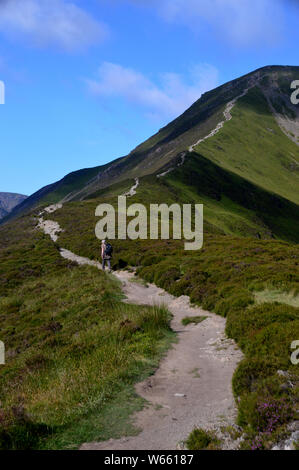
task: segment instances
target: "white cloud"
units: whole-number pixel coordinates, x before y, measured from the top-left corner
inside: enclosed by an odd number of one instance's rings
[[[106,97],[120,97],[142,108],[147,115],[162,120],[166,118],[173,118],[180,114],[190,106],[195,101],[200,98],[201,94],[217,86],[218,82],[218,72],[216,68],[208,64],[197,65],[191,68],[189,75],[189,84],[185,83],[180,74],[172,73],[165,73],[160,76],[160,84],[158,85],[141,73],[133,69],[123,67],[122,65],[105,62],[100,67],[98,71],[98,77],[94,80],[86,80],[89,90],[96,95]]]
[[[216,34],[220,41],[227,40],[233,43],[237,46],[258,45],[262,47],[266,44],[275,43],[281,39],[281,35],[285,25],[284,4],[285,0],[151,0],[151,2],[147,2],[147,6],[155,8],[163,19],[171,23],[177,23],[184,24],[195,32],[199,32],[204,28],[209,27],[212,33]],[[146,2],[139,0],[129,0],[136,5],[145,6]]]
[[[81,8],[70,1],[66,0],[2,0],[0,3],[0,32],[11,38],[18,38],[22,40],[26,38],[35,45],[40,47],[52,45],[56,45],[65,50],[70,51],[84,49],[85,47],[98,42],[104,40],[107,34],[107,27],[102,23],[96,20]]]

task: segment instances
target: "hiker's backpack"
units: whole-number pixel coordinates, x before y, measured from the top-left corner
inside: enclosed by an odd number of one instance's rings
[[[110,243],[106,243],[105,252],[105,256],[112,256],[113,248]]]

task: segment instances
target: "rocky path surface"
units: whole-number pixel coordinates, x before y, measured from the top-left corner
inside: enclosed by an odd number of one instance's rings
[[[263,77],[264,76],[257,75],[252,77],[249,85],[244,91],[244,92],[229,102],[227,104],[223,112],[224,120],[218,123],[216,127],[206,136],[200,139],[192,145],[189,148],[189,152],[193,152],[194,148],[200,144],[202,142],[212,137],[218,133],[223,127],[226,122],[231,120],[232,116],[231,112],[233,108],[239,99],[245,96],[248,92],[250,90],[256,86],[260,81]]]
[[[220,428],[235,424],[236,408],[231,388],[232,375],[242,355],[233,340],[228,339],[225,334],[225,319],[198,307],[191,307],[188,296],[174,297],[155,285],[132,282],[134,274],[124,271],[113,273],[121,282],[128,303],[152,305],[165,305],[172,314],[171,328],[177,333],[178,340],[162,360],[155,374],[136,386],[136,392],[147,401],[147,406],[133,416],[133,420],[140,433],[136,436],[102,442],[85,443],[81,446],[82,450],[98,449],[113,450],[167,450],[183,448],[183,442],[195,427],[214,430],[221,434]],[[48,220],[44,221],[40,213],[39,227],[52,237],[56,242],[60,228],[58,223]],[[60,247],[61,256],[81,264],[93,265],[100,269],[100,263],[77,255]],[[208,317],[200,323],[183,326],[182,319],[187,316],[203,316]],[[224,443],[224,448],[234,448],[237,444],[227,439]]]
[[[122,283],[128,302],[137,304],[158,305],[166,305],[173,316],[171,326],[178,336],[178,341],[162,360],[155,374],[136,386],[137,393],[147,401],[148,405],[134,416],[134,424],[142,431],[136,436],[102,442],[95,442],[83,444],[80,449],[87,450],[95,449],[102,450],[174,450],[183,447],[183,442],[195,427],[220,431],[220,427],[234,425],[236,414],[236,409],[231,387],[232,375],[242,356],[234,342],[225,336],[225,319],[209,312],[190,306],[188,297],[184,296],[176,298],[154,285],[145,286],[130,282],[133,275],[127,272],[114,273]],[[181,322],[185,316],[207,316],[202,323],[183,326]],[[225,448],[234,448],[235,443],[226,441]]]
[[[139,185],[139,178],[135,178],[135,182],[133,186],[131,187],[129,191],[123,194],[123,196],[130,197],[134,196],[136,193],[136,191]]]
[[[49,220],[44,220],[41,216],[38,223],[38,227],[44,231],[44,233],[48,234],[52,240],[52,241],[56,242],[58,239],[58,235],[61,230],[59,225],[57,222]]]
[[[188,150],[189,153],[193,152],[196,146],[215,135],[224,127],[225,123],[231,120],[232,116],[231,112],[238,100],[245,96],[251,89],[258,85],[263,76],[259,74],[252,77],[250,81],[249,85],[242,93],[232,100],[226,104],[223,114],[224,119],[217,124],[215,128],[210,131],[207,135],[201,138],[189,147]],[[157,175],[158,178],[166,176],[169,173],[173,171],[176,167],[172,167]],[[178,167],[184,164],[187,152],[183,152],[181,162],[177,165]]]

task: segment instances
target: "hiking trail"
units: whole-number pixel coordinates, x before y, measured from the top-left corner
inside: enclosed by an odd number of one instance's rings
[[[136,191],[139,185],[139,178],[135,178],[135,182],[133,186],[131,187],[129,191],[123,194],[122,196],[131,197],[135,195],[136,193]]]
[[[227,103],[223,112],[224,120],[218,123],[216,127],[207,135],[199,140],[189,147],[189,152],[193,152],[195,147],[205,140],[210,138],[217,134],[224,126],[224,124],[232,119],[232,115],[231,112],[238,100],[245,96],[251,89],[258,85],[260,81],[263,77],[258,73],[257,75],[252,77],[250,80],[249,86],[239,95],[229,102]]]
[[[234,426],[237,411],[232,391],[232,376],[238,363],[242,358],[242,354],[233,340],[227,338],[225,334],[225,318],[204,310],[199,307],[191,307],[188,296],[175,297],[155,285],[131,282],[134,274],[124,271],[118,271],[113,274],[120,280],[128,303],[152,305],[165,305],[172,314],[171,327],[177,334],[177,341],[161,360],[159,366],[154,374],[135,386],[137,394],[144,398],[147,402],[144,408],[132,416],[133,423],[140,431],[139,435],[99,442],[84,443],[79,449],[86,450],[168,450],[183,449],[185,440],[195,427],[216,431],[222,442],[221,448],[232,449],[238,447],[238,441],[233,441],[227,433],[223,433],[223,427]],[[56,241],[61,229],[58,223],[43,219],[40,213],[38,227]],[[63,257],[76,262],[80,265],[93,265],[101,269],[100,263],[77,255],[60,247],[60,253]],[[186,316],[203,316],[208,317],[200,323],[183,326],[182,321]]]
[[[188,148],[188,152],[192,153],[197,145],[214,136],[224,127],[225,123],[231,120],[232,116],[231,112],[238,100],[245,96],[251,89],[258,85],[260,81],[263,77],[259,73],[252,77],[248,86],[243,92],[232,100],[227,103],[224,109],[223,114],[224,120],[218,122],[215,128],[210,131],[207,135],[203,137],[198,140]],[[183,152],[181,155],[181,160],[175,167],[171,167],[156,176],[159,178],[165,176],[169,173],[176,169],[175,168],[183,165],[187,156],[187,152]]]

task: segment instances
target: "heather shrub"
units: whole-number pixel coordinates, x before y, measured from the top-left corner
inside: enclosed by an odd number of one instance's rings
[[[276,373],[277,369],[279,368],[279,364],[274,362],[257,356],[258,357],[245,358],[241,361],[233,375],[232,383],[234,395],[237,397],[241,396],[242,394],[254,391],[256,387],[260,380],[264,378],[269,377]]]
[[[219,446],[220,443],[215,434],[210,431],[206,431],[199,428],[195,428],[188,437],[186,441],[186,446],[188,450],[216,450]]]

